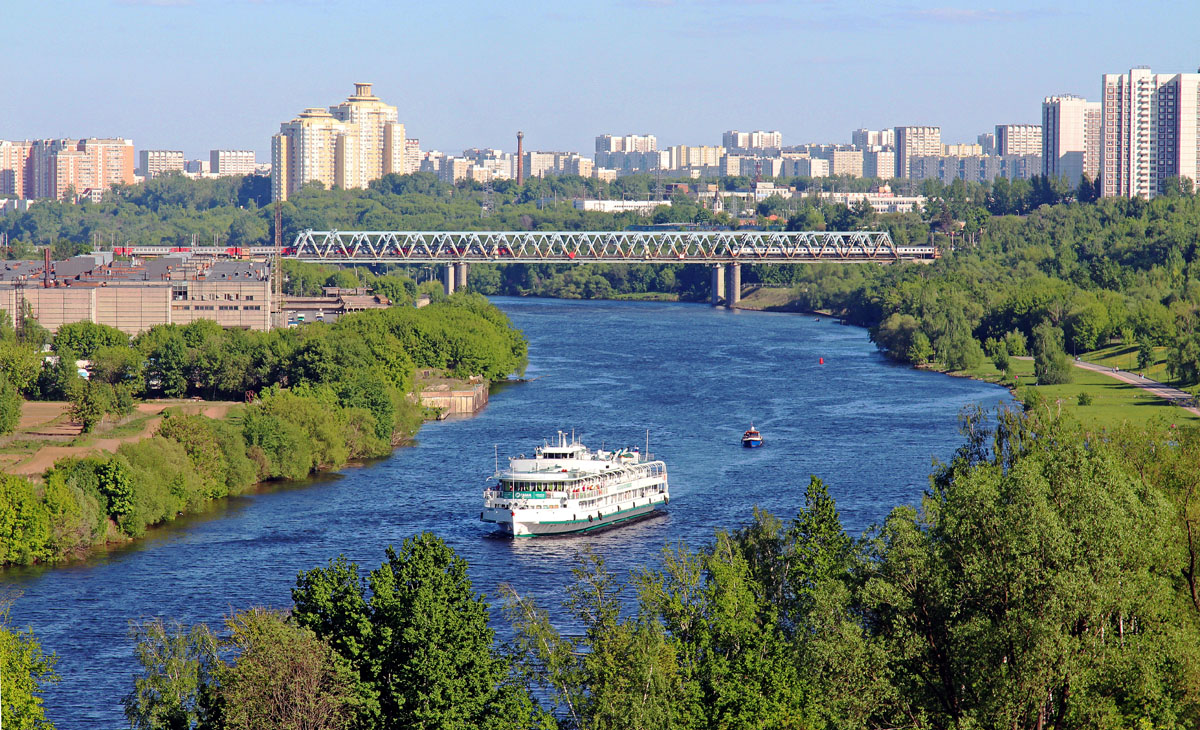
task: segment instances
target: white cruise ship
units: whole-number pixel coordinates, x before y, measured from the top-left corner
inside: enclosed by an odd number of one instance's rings
[[[496,524],[502,533],[515,537],[561,534],[590,531],[646,515],[669,501],[666,465],[648,455],[642,455],[636,448],[613,451],[592,451],[560,430],[556,444],[547,443],[536,448],[532,458],[522,456],[509,458],[509,468],[496,474],[497,483],[485,489],[481,520]]]

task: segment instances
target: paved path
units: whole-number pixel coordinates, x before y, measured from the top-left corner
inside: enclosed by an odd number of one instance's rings
[[[1174,404],[1193,414],[1200,416],[1200,408],[1186,403],[1195,403],[1195,398],[1187,392],[1127,371],[1115,370],[1111,367],[1083,361],[1075,360],[1074,365],[1080,368],[1102,373],[1117,380],[1134,385],[1145,390]]]

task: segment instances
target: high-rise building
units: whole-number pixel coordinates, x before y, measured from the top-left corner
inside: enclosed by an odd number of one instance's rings
[[[894,177],[903,178],[910,176],[908,169],[911,158],[918,156],[940,156],[943,151],[940,132],[940,127],[928,126],[904,126],[895,128],[896,164]]]
[[[943,146],[943,154],[947,156],[978,156],[984,154],[982,146],[977,143],[959,143],[957,144],[948,144]]]
[[[1002,155],[1042,155],[1043,130],[1040,124],[1003,124],[995,126],[995,139],[996,149],[995,154]]]
[[[404,145],[405,150],[404,161],[404,174],[411,174],[420,171],[423,156],[420,146],[420,140],[416,138],[406,138]]]
[[[876,178],[884,180],[895,177],[896,165],[894,148],[889,148],[866,150],[863,154],[863,177]]]
[[[1154,74],[1148,67],[1132,68],[1127,74],[1103,74],[1101,165],[1102,195],[1107,196],[1152,198],[1157,195],[1163,182],[1176,177],[1200,178],[1200,156],[1198,149],[1200,134],[1200,73]]]
[[[70,189],[77,196],[87,195],[98,200],[104,191],[117,184],[132,184],[134,180],[134,150],[132,141],[118,138],[114,139],[89,138],[80,140],[65,139],[53,140],[39,140],[33,143],[30,163],[33,179],[33,197],[64,199]]]
[[[992,155],[996,154],[996,135],[992,132],[979,134],[977,137],[977,142],[981,149],[983,154],[988,155]]]
[[[284,200],[308,182],[319,181],[327,187],[362,188],[386,174],[405,172],[405,128],[398,120],[397,107],[386,104],[372,94],[371,83],[355,83],[355,93],[344,102],[328,109],[308,108],[292,121],[281,124],[279,133],[272,138],[272,186],[274,199]]]
[[[185,160],[183,151],[177,150],[144,150],[139,153],[139,173],[146,178],[151,178],[172,172],[184,172]]]
[[[782,134],[777,131],[766,131],[758,130],[750,132],[740,132],[736,130],[731,130],[723,133],[722,138],[722,146],[727,149],[738,150],[765,150],[780,149],[782,145]]]
[[[603,135],[596,137],[595,144],[596,153],[609,152],[649,152],[657,150],[657,140],[656,135],[627,135],[623,136]]]
[[[255,151],[250,150],[210,150],[209,172],[218,176],[239,175],[249,175],[254,173],[256,165]]]
[[[894,130],[890,129],[878,130],[871,130],[863,128],[852,131],[852,144],[864,150],[869,150],[889,146],[895,145],[895,137]],[[889,173],[886,177],[891,177]]]
[[[1102,111],[1100,102],[1088,102],[1082,97],[1071,95],[1045,97],[1042,107],[1042,127],[1043,135],[1042,158],[1042,176],[1063,179],[1074,187],[1085,174],[1092,180],[1096,179],[1100,163],[1100,140],[1102,132]]]
[[[34,199],[33,149],[35,143],[30,141],[8,141],[0,140],[0,195],[13,196],[19,199]]]
[[[718,165],[721,157],[726,153],[725,148],[713,146],[698,146],[678,145],[670,148],[670,169],[678,169],[696,167],[714,167]]]

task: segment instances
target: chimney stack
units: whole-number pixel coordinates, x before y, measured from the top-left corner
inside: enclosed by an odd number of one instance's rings
[[[51,252],[50,247],[46,246],[44,250],[43,288],[50,288]]]
[[[517,137],[517,182],[518,186],[523,185],[524,181],[523,139],[523,132],[518,130]]]

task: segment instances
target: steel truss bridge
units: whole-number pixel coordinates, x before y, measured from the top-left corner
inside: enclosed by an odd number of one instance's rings
[[[511,232],[475,231],[425,232],[379,231],[305,231],[298,234],[293,244],[282,252],[285,258],[324,263],[462,264],[467,263],[694,263],[709,264],[834,262],[841,263],[927,261],[937,258],[937,250],[931,246],[897,247],[887,232],[747,232],[733,231]]]

